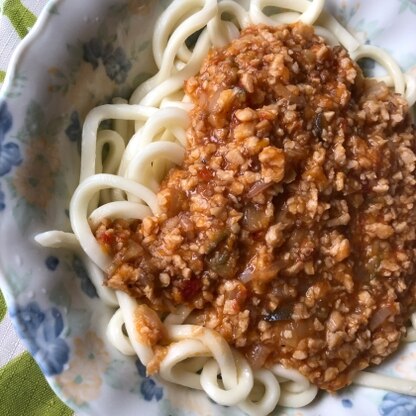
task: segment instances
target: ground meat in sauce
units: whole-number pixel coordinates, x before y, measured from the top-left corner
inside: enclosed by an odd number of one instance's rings
[[[162,312],[172,311],[177,305],[188,304],[194,308],[195,321],[220,333],[232,345],[243,351],[254,367],[279,363],[298,370],[319,387],[332,391],[347,385],[358,370],[381,362],[398,347],[416,294],[415,277],[415,128],[410,124],[406,101],[382,84],[364,79],[361,70],[342,47],[330,47],[308,26],[299,23],[280,27],[253,26],[242,31],[241,36],[225,48],[211,50],[198,75],[186,81],[185,90],[196,106],[192,110],[184,165],[170,171],[158,195],[163,214],[139,222],[105,221],[96,231],[96,238],[114,258],[107,283],[112,288],[122,290]]]

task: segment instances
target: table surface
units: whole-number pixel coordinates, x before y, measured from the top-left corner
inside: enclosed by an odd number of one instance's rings
[[[39,368],[33,359],[19,340],[8,316],[4,298],[0,290],[0,415],[5,416],[69,416],[74,415],[73,411],[63,404],[50,388]],[[26,35],[36,21],[37,17],[48,0],[0,0],[0,89],[4,80],[7,71],[7,67],[13,52],[18,44]]]

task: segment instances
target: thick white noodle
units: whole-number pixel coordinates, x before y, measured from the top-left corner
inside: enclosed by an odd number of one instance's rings
[[[65,248],[70,250],[74,252],[78,252],[81,248],[78,240],[74,234],[61,231],[49,231],[37,234],[34,238],[37,243],[45,247],[58,248]]]
[[[192,53],[185,43],[179,48],[177,55],[177,57],[175,60],[175,67],[178,71],[184,67],[191,57]]]
[[[194,373],[198,373],[201,371],[205,364],[209,359],[209,357],[192,357],[194,358],[189,358],[182,362],[181,364],[182,368]]]
[[[208,395],[218,403],[225,405],[233,405],[246,399],[253,387],[253,376],[251,368],[246,360],[237,352],[233,353],[227,342],[215,331],[195,325],[165,325],[168,339],[172,341],[164,358],[160,364],[160,375],[165,379],[186,386],[194,388],[203,388]],[[151,348],[140,342],[140,337],[135,326],[134,321],[137,306],[137,302],[122,292],[116,292],[120,305],[124,321],[132,346],[141,360],[145,365],[149,363],[153,356]],[[183,361],[197,357],[214,357],[204,364],[201,375],[196,374],[180,365]],[[216,374],[221,374],[225,388],[219,387]]]
[[[85,267],[89,276],[97,291],[99,297],[106,305],[114,307],[119,305],[118,304],[114,291],[104,286],[103,287],[104,278],[104,274],[89,258],[82,249],[78,240],[74,234],[60,231],[47,231],[49,232],[40,233],[35,236],[35,241],[39,244],[45,247],[58,248],[62,248],[67,249],[75,253],[79,256]]]
[[[122,136],[115,131],[111,130],[102,130],[97,133],[96,156],[96,173],[116,173],[120,164],[121,159],[123,154],[125,150],[125,144]],[[108,145],[108,151],[104,161],[103,159],[103,150],[105,145]]]
[[[415,105],[416,101],[416,78],[414,75],[410,74],[405,74],[406,88],[405,93],[405,97],[409,105],[409,107],[413,107]]]
[[[189,115],[185,110],[178,108],[171,107],[161,109],[154,113],[146,122],[141,129],[134,134],[127,146],[120,165],[119,174],[124,175],[127,167],[134,157],[141,154],[140,153],[143,149],[153,141],[155,140],[158,134],[165,129],[171,130],[175,129],[176,137],[180,143],[184,145],[186,140],[186,135],[185,130],[189,123]]]
[[[209,35],[205,29],[199,37],[192,53],[192,56],[189,61],[183,69],[162,81],[160,84],[155,85],[152,89],[148,91],[139,87],[133,94],[130,101],[131,103],[139,102],[143,105],[148,106],[159,106],[161,102],[166,95],[170,95],[183,87],[184,81],[197,73],[211,46],[209,36]]]
[[[407,332],[406,337],[402,340],[405,342],[415,342],[416,340],[416,329],[412,327],[408,327],[410,328],[407,328]]]
[[[160,365],[159,373],[162,378],[168,381],[187,387],[202,390],[200,379],[200,375],[193,369],[183,365],[186,360],[197,357],[210,357],[210,349],[200,341],[196,339],[188,339],[172,343],[168,347],[166,355]]]
[[[207,27],[209,36],[212,44],[215,47],[223,47],[229,44],[233,40],[237,38],[239,34],[239,29],[234,24],[230,22],[226,22],[222,21],[218,16],[216,19],[213,19],[209,22]]]
[[[411,317],[411,321],[413,328],[415,328],[416,330],[416,312],[412,314]]]
[[[278,378],[282,382],[280,386],[282,393],[279,399],[279,405],[286,407],[291,407],[296,408],[305,406],[314,400],[313,399],[317,396],[318,388],[312,384],[302,375],[298,371],[291,369],[287,369],[280,365],[276,365],[271,368],[271,370]]]
[[[252,393],[242,402],[238,403],[239,408],[248,414],[253,415],[267,415],[275,409],[278,403],[281,394],[280,385],[273,373],[268,370],[263,369],[253,372],[255,387],[252,389],[255,390],[256,384],[260,384],[264,390],[260,398],[252,398]]]
[[[113,123],[113,127],[114,131],[118,133],[123,139],[126,144],[131,136],[130,133],[130,129],[129,122],[128,120],[116,119],[115,119]],[[118,97],[114,97],[112,101],[113,104],[128,104],[128,102],[126,99]]]
[[[70,214],[71,226],[81,245],[86,254],[104,271],[108,269],[111,263],[110,257],[104,252],[92,233],[87,217],[89,203],[92,197],[98,192],[104,189],[111,188],[118,188],[146,202],[153,214],[159,213],[159,207],[156,195],[146,187],[131,180],[116,175],[104,174],[98,174],[89,177],[82,182],[75,191],[70,203]]]
[[[271,14],[269,18],[274,22],[274,25],[279,24],[291,24],[296,22],[299,21],[301,14],[296,12],[285,12],[283,13],[279,13],[272,15]]]
[[[207,328],[196,325],[183,324],[185,325],[168,325],[166,326],[168,338],[175,341],[178,341],[191,338],[200,340],[210,350],[213,357],[218,361],[223,379],[225,387],[229,388],[237,383],[237,370],[231,349],[227,342],[216,332]]]
[[[357,385],[380,389],[395,392],[401,394],[416,396],[416,380],[405,379],[393,377],[378,373],[377,374],[365,371],[360,371],[355,377],[353,382]]]
[[[290,391],[295,393],[303,391],[308,389],[310,385],[309,381],[302,375],[298,372],[292,369],[287,369],[280,365],[275,365],[272,369],[273,373],[282,381],[288,381],[289,387],[287,385],[286,389]]]
[[[129,356],[136,355],[135,351],[131,343],[130,338],[123,333],[123,327],[125,324],[122,313],[121,309],[118,309],[114,314],[110,320],[107,327],[106,334],[108,339],[112,344],[118,350],[123,354]]]
[[[209,360],[204,366],[201,373],[200,378],[201,385],[209,397],[219,404],[230,406],[235,405],[242,401],[246,400],[252,389],[254,384],[253,372],[248,362],[241,354],[236,351],[233,351],[237,373],[237,382],[234,384],[230,384],[225,380],[225,376],[220,369],[220,366],[217,358]],[[221,375],[225,388],[222,388],[219,384],[218,375]]]
[[[157,158],[164,158],[178,165],[182,164],[184,157],[185,151],[183,147],[175,143],[159,141],[151,143],[144,148],[141,152],[137,154],[129,164],[126,174],[126,177],[140,183],[147,185],[145,176],[146,168]]]
[[[350,52],[351,58],[357,61],[363,58],[370,58],[376,61],[386,69],[392,78],[394,83],[395,88],[395,92],[400,94],[404,94],[405,90],[405,81],[404,76],[399,66],[391,56],[383,50],[377,47],[370,45],[362,45],[355,50]]]
[[[333,47],[339,45],[340,43],[339,41],[334,35],[331,31],[324,27],[315,25],[314,28],[315,28],[315,32],[317,35],[322,37],[329,45]]]
[[[188,37],[207,25],[210,20],[216,16],[217,12],[217,0],[199,0],[201,1],[191,0],[194,1],[202,6],[201,10],[193,14],[184,21],[180,23],[178,27],[172,32],[166,47],[164,49],[160,69],[157,75],[158,79],[158,83],[162,80],[166,79],[172,75],[172,69],[174,60],[181,45],[183,45]],[[183,0],[174,0],[179,3],[183,3]]]
[[[311,4],[304,12],[300,17],[299,20],[304,23],[308,24],[313,25],[318,18],[321,14],[325,4],[325,0],[312,0]]]
[[[182,18],[188,13],[203,4],[203,0],[189,0],[185,2],[176,0],[172,2],[158,20],[155,25],[153,38],[152,40],[153,56],[159,69],[161,68],[164,52],[166,49],[169,38],[173,32],[174,32]]]
[[[97,133],[100,123],[104,120],[111,119],[134,120],[140,120],[145,121],[158,110],[158,109],[147,106],[123,104],[106,104],[92,109],[88,114],[83,125],[81,155],[81,163],[80,182],[93,175],[96,173],[95,161],[96,157]]]
[[[100,130],[97,135],[96,158],[96,173],[109,173],[116,174],[123,154],[125,150],[125,143],[123,137],[115,131],[111,130]],[[97,194],[93,199],[89,206],[89,212],[96,208],[100,204],[104,204],[112,201],[111,191],[107,189],[102,191],[100,195]],[[107,147],[107,154],[104,161],[103,158],[103,151],[106,145]]]
[[[253,386],[253,379],[252,370],[244,358],[235,356],[227,342],[216,332],[207,328],[196,325],[167,325],[166,327],[168,338],[176,341],[193,338],[201,341],[210,351],[215,361],[211,362],[211,360],[206,363],[201,374],[201,384],[208,395],[214,400],[223,404],[229,403],[234,404],[245,399]],[[220,374],[221,374],[225,389],[220,388],[217,383],[217,366]],[[241,365],[238,369],[236,365],[236,361]]]
[[[289,391],[285,389],[285,382],[280,386],[281,388],[281,395],[278,402],[279,405],[285,407],[298,408],[303,407],[311,403],[315,398],[318,392],[318,387],[310,383],[310,387],[306,390],[298,393],[294,393]]]
[[[275,21],[271,18],[263,13],[263,9],[268,6],[272,6],[296,11],[302,13],[299,17],[299,20],[308,24],[312,24],[319,18],[324,6],[325,0],[314,0],[310,1],[306,0],[251,0],[249,12],[251,19],[254,24],[259,24],[274,25]]]
[[[218,12],[215,17],[211,19],[207,25],[208,32],[213,46],[216,47],[223,47],[230,43],[231,41],[239,36],[239,30],[240,30],[250,25],[251,21],[249,15],[243,7],[233,1],[225,0],[218,4]],[[232,20],[236,22],[238,26],[231,22],[222,20],[222,15],[226,13],[231,16]]]
[[[166,97],[161,101],[160,108],[163,109],[168,107],[172,107],[179,108],[187,112],[191,111],[193,107],[193,104],[187,102],[179,101],[175,101],[170,98],[171,97]],[[185,147],[186,139],[183,143]],[[182,140],[181,143],[182,145]]]
[[[119,218],[130,219],[137,219],[141,220],[153,214],[152,213],[151,209],[147,206],[139,203],[127,201],[114,201],[100,206],[91,213],[89,217],[89,222],[92,229],[94,229],[105,219],[115,219]]]
[[[135,322],[136,311],[138,306],[137,302],[125,293],[120,291],[116,291],[117,299],[119,303],[122,316],[129,339],[132,347],[136,353],[142,363],[146,366],[150,362],[154,355],[152,349],[148,346],[140,342],[140,336],[137,331],[136,327]]]
[[[175,58],[180,47],[189,36],[206,26],[211,19],[215,17],[218,9],[217,4],[217,0],[192,0],[186,3],[198,4],[202,6],[201,10],[193,14],[182,22],[179,25],[171,34],[167,44],[163,51],[162,60],[160,64],[160,68],[157,74],[138,87],[131,97],[130,102],[133,103],[140,102],[145,105],[151,105],[152,99],[145,100],[142,98],[159,86],[171,77],[176,77],[180,74],[187,74],[182,77],[177,77],[183,81],[197,72],[200,66],[194,71],[191,71],[195,65],[191,57],[182,70],[176,74],[173,73]],[[169,21],[173,17],[169,14],[171,8],[167,8],[167,13],[163,15],[162,20],[166,18],[166,25],[175,25]],[[195,49],[201,49],[200,43],[201,35],[196,45]],[[174,3],[184,4],[183,0],[175,0]],[[166,88],[165,95],[169,95],[169,88]],[[171,10],[176,10],[174,5]],[[196,55],[194,50],[192,56]],[[176,13],[173,18],[177,18]],[[206,56],[206,52],[201,60]]]
[[[405,338],[404,339],[405,342],[412,342],[416,341],[416,313],[413,313],[411,316],[411,322],[412,326],[407,329],[407,333]]]
[[[243,29],[247,27],[252,23],[249,15],[245,8],[239,4],[233,1],[227,0],[223,0],[218,5],[218,17],[221,17],[222,14],[227,13],[231,18],[237,22],[240,29]]]
[[[346,48],[346,49],[350,54],[354,51],[360,46],[360,42],[343,26],[331,15],[324,10],[323,11],[316,22],[318,25],[323,27],[332,33],[334,37],[338,39],[339,43]]]

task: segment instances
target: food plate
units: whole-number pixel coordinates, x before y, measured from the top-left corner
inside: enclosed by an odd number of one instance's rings
[[[146,377],[144,368],[137,360],[125,357],[115,350],[106,339],[106,326],[112,313],[100,300],[79,258],[72,253],[38,247],[33,238],[36,233],[51,229],[69,230],[68,207],[70,198],[78,182],[80,141],[82,121],[89,110],[99,104],[109,102],[113,96],[129,97],[133,89],[154,71],[151,55],[151,38],[154,21],[170,1],[130,0],[126,1],[104,0],[77,1],[61,0],[49,3],[30,35],[20,45],[13,58],[0,101],[0,251],[1,281],[12,318],[19,335],[40,366],[54,390],[68,405],[86,415],[111,415],[129,416],[134,414],[175,415],[239,415],[241,411],[216,405],[203,394],[173,386],[154,378]],[[355,1],[328,1],[328,9],[364,42],[383,47],[394,56],[406,71],[416,64],[416,54],[413,41],[416,37],[416,4],[413,0]],[[286,415],[357,415],[361,414],[391,416],[416,414],[416,398],[360,387],[350,387],[334,395],[323,394],[309,407],[297,410],[279,408],[273,414]],[[416,344],[407,344],[377,371],[387,374],[416,380]],[[378,72],[370,60],[362,64],[368,72]]]

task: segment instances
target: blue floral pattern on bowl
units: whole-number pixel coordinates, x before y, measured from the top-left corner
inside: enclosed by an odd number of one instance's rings
[[[379,408],[380,414],[382,416],[412,416],[416,415],[416,398],[414,397],[399,394],[395,393],[389,393],[384,396]]]
[[[80,120],[79,115],[75,110],[71,114],[69,124],[66,128],[65,131],[66,136],[68,137],[70,141],[76,142],[80,142],[81,141],[82,129]]]
[[[61,313],[55,306],[47,310],[42,310],[37,302],[33,301],[24,306],[13,305],[9,311],[11,317],[15,322],[19,336],[25,341],[31,354],[34,356],[45,375],[50,376],[60,374],[63,370],[69,358],[69,347],[62,337],[64,326],[63,318]]]
[[[412,12],[416,14],[416,0],[400,0],[401,4],[400,13],[407,11],[405,10],[409,10]]]
[[[59,259],[55,256],[48,256],[45,261],[45,264],[47,268],[51,271],[55,271],[57,268],[59,264]]]
[[[0,212],[4,210],[6,208],[5,199],[5,195],[1,188],[1,185],[0,187]]]
[[[140,391],[143,398],[147,401],[151,401],[154,399],[159,402],[163,397],[163,388],[157,384],[154,380],[146,375],[146,369],[140,360],[136,360],[136,367],[139,374],[143,379],[140,385]]]
[[[349,399],[342,399],[341,402],[343,407],[349,409],[353,407],[353,402]]]
[[[5,142],[6,133],[11,129],[12,125],[12,116],[8,108],[6,100],[5,101],[0,102],[0,176],[3,176],[10,172],[13,166],[18,166],[22,161],[19,147],[16,143],[9,141],[10,142]]]
[[[81,288],[84,293],[90,298],[97,298],[98,296],[97,291],[95,287],[91,281],[85,268],[83,264],[80,259],[75,255],[72,264],[73,269],[75,272],[76,276],[80,279],[81,283]]]
[[[132,66],[131,62],[128,59],[124,51],[120,46],[114,49],[111,43],[105,43],[101,40],[103,39],[94,38],[83,44],[83,59],[88,62],[96,69],[101,61],[105,67],[106,72],[109,78],[119,84],[123,83],[126,80],[128,73]]]
[[[99,397],[102,387],[103,382],[102,377],[106,370],[109,362],[109,355],[105,347],[104,341],[93,331],[89,331],[74,339],[74,345],[71,359],[67,371],[57,376],[56,379],[58,388],[61,393],[72,406],[82,408],[84,411],[89,408],[89,402]]]

